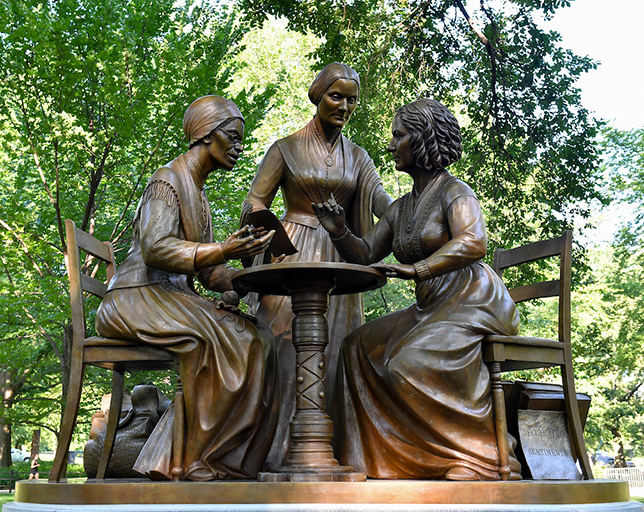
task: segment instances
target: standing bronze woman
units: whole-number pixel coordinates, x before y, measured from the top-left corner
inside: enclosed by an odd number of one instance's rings
[[[343,208],[332,199],[313,206],[340,254],[347,261],[365,264],[377,262],[392,252],[401,264],[379,265],[388,275],[416,281],[416,304],[378,319],[354,331],[343,342],[336,384],[336,435],[336,450],[341,450],[341,461],[374,478],[419,478],[461,480],[499,480],[499,461],[493,418],[488,371],[481,358],[481,341],[485,334],[516,334],[519,322],[516,309],[503,283],[488,265],[480,260],[486,255],[486,230],[479,203],[470,187],[449,174],[445,168],[460,159],[462,150],[460,130],[456,118],[436,100],[422,99],[397,109],[388,150],[392,153],[397,170],[410,174],[414,183],[412,192],[396,200],[374,228],[360,239],[345,225]],[[520,464],[511,457],[512,478],[520,478]]]
[[[218,96],[205,96],[192,103],[185,113],[183,127],[190,144],[189,151],[157,170],[149,180],[136,213],[131,247],[125,261],[111,282],[96,316],[96,329],[102,336],[130,340],[161,347],[178,355],[185,400],[186,440],[183,459],[184,479],[199,480],[254,477],[262,468],[276,428],[279,405],[277,364],[272,335],[267,327],[249,320],[220,302],[209,301],[195,292],[192,279],[195,275],[206,288],[221,292],[232,289],[230,279],[234,269],[225,265],[226,260],[253,256],[266,250],[273,234],[245,228],[234,233],[222,243],[213,242],[212,218],[204,187],[207,176],[215,169],[232,170],[239,156],[244,125],[242,116],[234,103]],[[134,469],[156,478],[171,477],[172,425],[172,407],[162,419],[143,449]]]
[[[282,189],[285,211],[281,221],[298,252],[284,261],[342,261],[327,233],[320,225],[310,204],[323,201],[332,194],[347,212],[349,225],[354,232],[360,235],[365,234],[373,224],[373,213],[379,218],[391,202],[382,185],[373,163],[365,151],[345,138],[341,132],[357,105],[360,85],[359,77],[353,69],[343,64],[333,63],[322,69],[309,88],[309,100],[318,107],[314,119],[300,131],[276,142],[268,151],[260,165],[242,209],[242,226],[251,211],[269,208],[278,190]],[[289,297],[266,296],[262,298],[256,317],[270,326],[275,336],[280,356],[283,407],[273,463],[280,465],[286,452],[284,444],[288,441],[288,423],[294,407],[294,373],[295,357],[291,341],[291,328],[292,314]],[[340,342],[350,332],[364,322],[362,296],[357,295],[330,297],[328,317],[329,329],[329,345],[326,352],[326,382],[331,383],[334,376]]]

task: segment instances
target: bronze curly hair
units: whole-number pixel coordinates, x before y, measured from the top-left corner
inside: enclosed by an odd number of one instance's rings
[[[458,161],[461,157],[463,149],[459,124],[453,114],[442,104],[436,100],[424,98],[415,101],[398,108],[396,112],[404,126],[410,134],[410,145],[414,155],[416,164],[419,168],[427,170],[434,169],[442,169]]]

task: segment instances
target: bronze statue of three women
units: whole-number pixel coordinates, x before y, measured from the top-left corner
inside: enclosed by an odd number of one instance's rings
[[[360,83],[357,73],[347,65],[334,63],[323,68],[310,87],[309,98],[316,106],[316,116],[301,130],[275,143],[265,155],[242,208],[241,228],[221,243],[213,242],[211,213],[203,187],[208,174],[216,169],[232,170],[240,153],[245,121],[233,102],[217,96],[200,97],[187,109],[183,123],[190,150],[151,175],[135,217],[132,245],[96,315],[96,328],[101,335],[163,347],[178,355],[185,398],[184,480],[255,478],[258,472],[283,463],[288,450],[288,426],[294,407],[294,358],[290,328],[292,314],[288,297],[263,296],[259,303],[255,319],[197,295],[192,284],[194,276],[207,288],[221,292],[231,289],[232,268],[225,264],[230,258],[261,265],[273,233],[245,224],[249,212],[269,208],[278,190],[282,191],[285,210],[281,221],[298,252],[284,261],[350,262],[377,266],[389,276],[416,281],[416,304],[363,325],[362,296],[331,297],[328,316],[329,340],[327,351],[327,407],[334,422],[336,458],[372,478],[499,480],[499,468],[488,372],[481,358],[481,339],[487,334],[514,334],[518,328],[518,314],[502,282],[482,260],[486,252],[486,229],[478,201],[469,186],[449,174],[446,168],[461,157],[461,132],[454,116],[438,101],[423,99],[398,108],[389,145],[397,170],[411,175],[413,190],[392,203],[368,154],[341,133],[359,101]],[[143,450],[134,469],[153,478],[170,478],[173,410],[169,409]],[[512,478],[520,478],[520,466],[512,457]],[[401,264],[385,264],[380,261],[392,253]],[[374,213],[380,220],[373,226]]]

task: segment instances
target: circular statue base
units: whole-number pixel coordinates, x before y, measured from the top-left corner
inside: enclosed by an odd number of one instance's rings
[[[18,482],[15,495],[16,501],[3,506],[3,512],[33,511],[56,512],[82,510],[86,512],[111,511],[170,511],[301,512],[345,511],[350,512],[452,512],[459,511],[486,512],[605,511],[642,512],[642,504],[631,502],[627,482],[615,480],[570,481],[465,482],[393,480],[370,480],[366,482],[290,482],[282,483],[247,481],[223,482],[155,482],[147,480],[106,480],[102,481],[78,479],[56,483],[35,480]]]

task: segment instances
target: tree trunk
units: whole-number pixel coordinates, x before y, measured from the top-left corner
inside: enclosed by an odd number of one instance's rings
[[[32,460],[35,456],[40,454],[40,446],[41,430],[39,429],[35,429],[34,428],[32,436],[31,449],[30,455]]]
[[[12,391],[10,377],[10,372],[4,367],[0,369],[0,385],[2,389],[2,405],[0,421],[0,467],[8,467],[12,464],[11,455],[11,422],[7,418],[8,411],[12,404]]]

